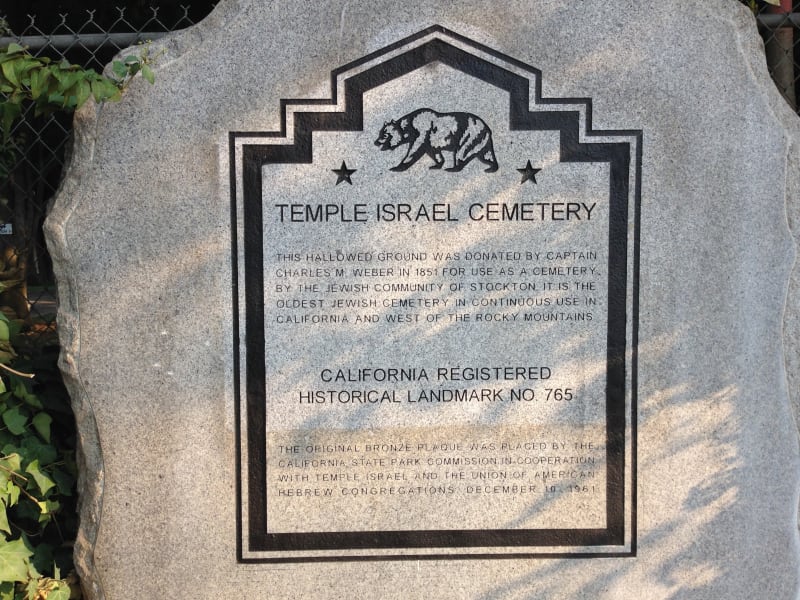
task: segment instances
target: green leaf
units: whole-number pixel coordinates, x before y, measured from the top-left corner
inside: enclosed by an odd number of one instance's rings
[[[91,94],[91,88],[89,83],[85,79],[79,81],[77,85],[76,106],[78,108],[82,106],[88,99]]]
[[[152,70],[147,64],[143,64],[141,72],[142,72],[142,77],[152,85],[154,84],[155,78],[154,72]]]
[[[41,510],[35,501],[21,501],[15,508],[14,515],[15,519],[28,524],[37,523],[41,515]]]
[[[11,507],[15,506],[18,502],[21,490],[19,486],[12,481],[8,481],[6,485],[6,492],[8,499],[8,506]]]
[[[19,87],[20,84],[16,74],[15,67],[15,61],[7,61],[0,64],[0,69],[7,80],[14,86]]]
[[[55,486],[55,482],[46,474],[40,470],[39,462],[38,459],[33,461],[26,467],[25,472],[30,474],[34,479],[42,494],[45,495],[49,490]],[[45,513],[50,511],[41,511]],[[42,503],[40,501],[40,509]]]
[[[93,96],[98,103],[106,100],[110,100],[114,101],[118,100],[120,96],[120,92],[117,86],[110,80],[104,78],[90,82],[91,88]]]
[[[10,338],[10,331],[7,322],[0,321],[0,341],[8,341]]]
[[[52,544],[43,542],[38,542],[33,549],[34,553],[31,562],[38,571],[42,573],[46,573],[51,568],[54,563],[54,547]]]
[[[76,84],[81,77],[81,73],[71,70],[66,71],[61,71],[62,75],[59,79],[61,86],[62,92],[64,92]]]
[[[24,320],[20,319],[14,319],[16,320],[9,321],[8,324],[11,339],[13,340],[20,332],[25,325]]]
[[[26,581],[28,578],[28,570],[29,560],[33,553],[21,538],[13,541],[0,544],[0,580],[5,581]]]
[[[19,448],[13,444],[16,442],[16,437],[11,435],[6,431],[0,429],[0,435],[3,435],[5,440],[8,442],[0,449],[0,454],[5,455],[0,460],[0,464],[7,465],[6,461],[10,461],[15,459],[19,460]],[[14,438],[9,441],[5,438]],[[17,457],[13,457],[16,453]]]
[[[58,105],[62,104],[64,100],[64,96],[60,93],[61,92],[57,90],[47,95],[47,101],[51,104]]]
[[[13,42],[8,45],[6,52],[9,54],[21,52],[24,52],[24,48],[18,44]]]
[[[26,87],[30,87],[30,77],[31,73],[36,71],[40,66],[39,61],[32,57],[25,57],[15,62],[15,71],[17,78],[22,86]]]
[[[25,383],[21,379],[15,378],[16,380],[13,387],[13,394],[27,405],[41,409],[43,407],[36,395],[29,391]]]
[[[116,60],[112,62],[112,71],[118,78],[123,79],[127,76],[128,70],[125,64],[122,61]]]
[[[7,364],[17,357],[17,355],[9,341],[0,341],[0,363]]]
[[[12,533],[10,527],[7,517],[7,508],[4,501],[0,503],[0,531],[5,531],[9,536]]]
[[[11,94],[7,99],[8,102],[15,105],[22,105],[23,101],[27,98],[25,93],[21,90],[17,89],[14,89]]]
[[[45,412],[41,412],[33,416],[32,423],[37,432],[47,443],[51,443],[51,428],[50,428],[53,418]]]
[[[0,427],[0,455],[6,454],[10,454],[17,451],[17,449],[12,447],[16,440],[16,436],[14,436],[7,430]],[[8,393],[0,395],[0,396],[4,397],[0,403],[4,405],[3,411],[5,408],[5,400],[10,395]]]
[[[20,105],[9,102],[0,102],[0,110],[2,122],[1,124],[4,135],[7,138],[10,134],[11,128],[14,122],[21,114],[22,109]]]
[[[71,592],[68,584],[64,581],[57,581],[55,587],[51,588],[47,596],[47,600],[69,600]]]
[[[0,600],[14,600],[14,596],[15,584],[12,582],[0,582]]]
[[[11,471],[18,472],[21,470],[21,458],[19,454],[15,452],[12,452],[7,455],[0,458],[0,465],[6,469]]]
[[[54,468],[51,475],[57,485],[59,493],[64,496],[71,496],[73,493],[73,488],[75,484],[75,478],[69,473],[64,470],[58,468]]]
[[[22,441],[22,446],[21,451],[22,455],[32,460],[37,459],[40,464],[47,465],[56,461],[58,457],[57,450],[51,445],[44,443],[36,436],[25,436]]]
[[[60,508],[60,502],[48,500],[44,501],[36,502],[40,510],[40,514],[38,518],[38,523],[48,523],[52,518],[53,514],[57,512]]]
[[[50,77],[49,71],[45,69],[38,69],[31,73],[30,78],[31,96],[33,100],[37,100],[42,94],[46,94]]]
[[[26,594],[26,600],[35,600],[38,592],[39,584],[38,580],[31,576],[25,586]]]
[[[27,422],[27,417],[21,413],[17,407],[13,407],[2,414],[2,420],[8,428],[10,432],[16,435],[21,435],[25,430],[25,426]]]

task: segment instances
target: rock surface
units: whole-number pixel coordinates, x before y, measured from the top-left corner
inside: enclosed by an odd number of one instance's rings
[[[137,82],[119,103],[85,107],[76,116],[76,145],[68,172],[46,226],[59,284],[62,363],[78,421],[81,449],[82,528],[75,552],[88,599],[273,597],[280,598],[703,598],[795,598],[798,594],[798,435],[792,406],[798,406],[798,277],[795,262],[800,191],[800,123],[770,83],[753,17],[735,2],[497,2],[431,0],[298,3],[224,0],[204,23],[156,43],[156,85]],[[238,344],[232,288],[236,280],[228,154],[229,132],[277,132],[282,126],[281,99],[330,98],[330,72],[437,24],[540,71],[543,98],[590,98],[593,131],[642,131],[636,437],[635,522],[629,556],[583,559],[571,557],[439,559],[251,563],[237,562],[237,367],[233,360]],[[430,510],[463,511],[463,505],[439,499]],[[393,167],[404,151],[376,155]],[[518,166],[501,161],[499,175]],[[405,173],[428,171],[420,163]]]

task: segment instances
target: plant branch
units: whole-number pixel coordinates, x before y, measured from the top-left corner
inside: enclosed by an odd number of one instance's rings
[[[1,368],[17,376],[25,378],[32,379],[35,377],[35,374],[24,373],[16,370],[4,364],[0,363],[0,368]]]

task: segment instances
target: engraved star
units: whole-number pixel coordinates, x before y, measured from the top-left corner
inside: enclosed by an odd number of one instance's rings
[[[331,171],[337,174],[337,179],[335,185],[337,185],[343,182],[347,182],[348,184],[352,185],[351,176],[357,169],[348,169],[344,160],[342,162],[340,169],[332,169]]]
[[[535,176],[542,169],[534,168],[532,166],[530,160],[528,160],[526,166],[523,168],[516,169],[522,174],[522,178],[520,184],[523,184],[527,181],[532,181],[535,185],[537,182]]]

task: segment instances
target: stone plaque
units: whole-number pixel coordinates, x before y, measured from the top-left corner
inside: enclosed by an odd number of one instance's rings
[[[346,558],[635,555],[636,338],[642,133],[635,130],[602,131],[592,127],[592,99],[543,97],[540,70],[447,29],[435,25],[332,71],[330,99],[283,100],[280,132],[231,132],[230,143],[236,293],[237,403],[241,561],[274,561]]]
[[[800,403],[797,242],[800,165],[798,120],[769,79],[756,25],[748,8],[733,0],[666,2],[433,0],[282,2],[223,0],[201,25],[154,43],[156,85],[135,79],[120,101],[78,111],[71,165],[47,223],[58,280],[63,363],[79,428],[81,523],[76,559],[87,599],[235,598],[548,600],[796,599],[800,585],[800,542],[797,525],[800,455],[792,402]]]

